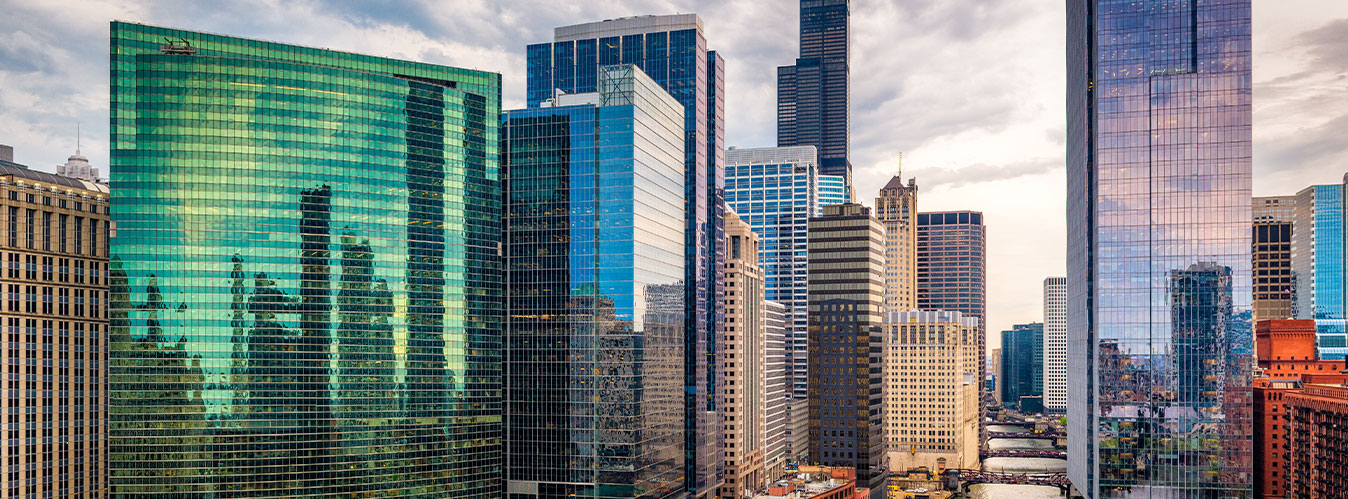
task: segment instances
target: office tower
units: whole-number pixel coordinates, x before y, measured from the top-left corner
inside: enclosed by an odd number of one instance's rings
[[[787,339],[787,356],[792,376],[787,386],[786,455],[791,458],[805,459],[808,443],[807,404],[808,400],[807,331],[808,326],[807,267],[808,220],[822,214],[821,185],[823,176],[819,175],[814,146],[797,147],[731,149],[726,152],[726,196],[728,208],[733,209],[759,236],[760,264],[765,274],[765,298],[786,305]]]
[[[1345,228],[1348,224],[1343,185],[1311,185],[1296,194],[1291,251],[1291,262],[1294,285],[1293,314],[1298,319],[1315,319],[1317,330],[1317,344],[1321,358],[1336,360],[1343,359],[1348,352],[1348,346],[1345,342],[1348,298],[1345,294],[1345,285],[1348,281],[1348,266],[1345,262]]]
[[[110,284],[109,495],[121,497],[215,497],[410,496],[501,497],[501,343],[500,194],[497,149],[499,74],[114,21],[111,26],[111,180],[113,185]]]
[[[846,185],[845,177],[838,175],[821,175],[819,177],[819,201],[821,206],[850,203],[852,198],[850,188]]]
[[[1067,404],[1067,290],[1065,277],[1048,277],[1043,282],[1043,308],[1044,306],[1042,377],[1044,409],[1047,414],[1061,414],[1066,412]]]
[[[765,408],[766,318],[764,311],[764,283],[762,270],[758,263],[758,238],[749,226],[732,211],[726,213],[726,321],[724,339],[726,360],[724,374],[726,395],[723,412],[726,456],[724,484],[720,487],[719,498],[736,499],[752,494],[768,479],[764,472],[766,428]]]
[[[977,346],[978,321],[954,311],[913,311],[887,312],[884,326],[887,339],[887,362],[885,367],[886,403],[885,407],[889,470],[896,475],[906,475],[909,469],[923,467],[938,472],[946,468],[977,469],[979,465],[979,395],[984,376]]]
[[[918,213],[917,236],[917,308],[923,310],[960,311],[965,318],[976,318],[979,322],[979,363],[985,362],[986,342],[986,235],[982,212],[972,211]],[[980,437],[986,433],[986,401],[989,396],[980,392]]]
[[[682,493],[683,459],[683,201],[683,107],[633,64],[600,67],[596,92],[563,95],[536,108],[507,111],[502,118],[503,173],[506,214],[506,487],[510,498],[559,497],[676,497]]]
[[[764,477],[768,482],[784,476],[789,447],[786,434],[788,418],[788,390],[791,380],[791,367],[788,356],[788,335],[790,331],[788,320],[788,308],[779,302],[769,300],[764,302],[765,332],[765,371],[764,412],[765,416]]]
[[[685,132],[685,268],[687,287],[685,328],[685,461],[688,491],[695,497],[706,497],[718,488],[724,462],[718,402],[722,396],[720,333],[723,321],[723,304],[724,214],[724,59],[708,48],[699,16],[691,14],[623,18],[556,28],[553,42],[528,45],[527,102],[532,109],[559,92],[573,93],[594,92],[598,67],[615,64],[634,64],[684,106]]]
[[[1286,454],[1287,497],[1302,498],[1318,498],[1341,497],[1348,488],[1348,478],[1338,471],[1348,465],[1348,441],[1341,430],[1348,422],[1348,385],[1341,378],[1319,383],[1313,378],[1305,381],[1303,391],[1286,395],[1287,415],[1287,438],[1289,442]]]
[[[1294,281],[1292,271],[1292,240],[1296,196],[1253,197],[1252,223],[1253,301],[1253,316],[1255,321],[1271,319],[1287,319],[1293,317]]]
[[[882,329],[884,286],[884,228],[865,206],[856,203],[826,206],[822,215],[809,220],[808,273],[809,321],[809,459],[825,466],[843,466],[856,468],[859,488],[869,489],[871,499],[885,498],[888,472],[885,465],[886,443],[884,436],[885,414],[883,376],[885,342]]]
[[[1026,407],[1027,398],[1042,397],[1042,384],[1043,358],[1042,347],[1044,340],[1044,325],[1039,323],[1013,325],[1013,329],[1001,332],[1002,370],[1002,392],[1001,397],[1004,405],[1008,407],[1016,407],[1025,412],[1037,412],[1033,406]]]
[[[906,185],[902,182],[901,173],[896,175],[880,190],[875,202],[876,217],[886,226],[886,282],[885,303],[887,311],[893,312],[917,309],[916,288],[916,198],[918,189],[914,179],[910,179]]]
[[[8,416],[7,472],[0,476],[0,496],[15,497],[99,498],[107,495],[106,403],[107,297],[108,185],[35,171],[13,162],[11,156],[0,159],[0,227],[5,228],[0,244],[4,270],[0,275],[0,287],[7,299],[0,308],[0,323],[8,337],[8,374],[0,386],[9,396],[0,400],[0,406]]]
[[[1086,499],[1133,497],[1249,497],[1251,490],[1251,370],[1252,366],[1250,216],[1251,149],[1250,120],[1250,1],[1174,2],[1155,0],[1124,2],[1091,0],[1067,3],[1067,194],[1068,386],[1068,476]]]
[[[848,0],[801,0],[800,5],[800,55],[792,66],[778,67],[777,124],[779,146],[814,145],[819,151],[821,174],[841,176],[849,196],[853,183],[849,149],[850,139],[850,94],[849,71],[850,9]],[[850,196],[842,202],[852,202]]]

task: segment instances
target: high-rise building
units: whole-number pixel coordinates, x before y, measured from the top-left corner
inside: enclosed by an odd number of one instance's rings
[[[732,211],[726,213],[726,324],[724,336],[726,358],[724,375],[726,396],[723,411],[726,452],[725,478],[718,495],[724,499],[737,499],[751,494],[766,483],[767,478],[764,472],[766,428],[765,408],[766,318],[764,311],[764,285],[762,269],[758,264],[758,238],[751,228]]]
[[[808,379],[807,352],[808,304],[806,283],[807,269],[808,225],[809,218],[822,215],[823,197],[821,186],[825,176],[818,175],[816,152],[813,146],[731,149],[726,154],[726,196],[728,208],[733,209],[759,236],[759,261],[764,273],[766,299],[785,305],[788,331],[786,353],[792,374],[787,386],[788,401],[785,432],[787,457],[803,459],[808,451]]]
[[[685,329],[685,460],[687,489],[695,497],[706,497],[718,488],[724,460],[719,405],[722,396],[720,332],[723,322],[723,288],[724,192],[725,124],[724,59],[708,48],[701,20],[695,13],[622,18],[555,28],[553,42],[532,44],[527,47],[527,107],[536,107],[559,92],[574,93],[594,92],[599,67],[615,64],[634,64],[685,107],[685,268],[687,287]]]
[[[1251,0],[1197,2],[1084,0],[1067,3],[1067,195],[1068,377],[1068,476],[1086,499],[1153,497],[1248,497],[1252,494],[1251,383],[1252,366],[1250,217],[1251,149]]]
[[[7,299],[0,308],[0,323],[8,337],[8,375],[0,383],[7,396],[0,401],[9,423],[6,472],[0,475],[0,497],[102,498],[107,496],[107,305],[108,219],[108,185],[35,171],[0,156],[0,226],[6,229],[0,239],[0,261],[4,262],[0,285]]]
[[[1348,265],[1345,261],[1348,237],[1345,232],[1348,221],[1345,203],[1344,185],[1329,184],[1310,186],[1298,192],[1295,199],[1295,210],[1292,233],[1291,262],[1294,290],[1293,314],[1298,319],[1315,319],[1317,331],[1317,345],[1321,359],[1343,360],[1348,352],[1348,328],[1344,327],[1348,319],[1348,297],[1344,286],[1348,283]]]
[[[111,219],[116,225],[109,270],[109,489],[113,497],[502,496],[500,195],[497,147],[501,76],[493,73],[115,21],[111,28]]]
[[[777,123],[778,146],[814,145],[819,150],[821,174],[841,176],[849,196],[853,182],[850,158],[850,110],[849,67],[850,13],[849,0],[801,0],[800,5],[800,55],[792,66],[778,67]],[[843,202],[852,202],[850,197]]]
[[[978,321],[956,312],[912,310],[886,313],[887,359],[885,367],[886,403],[885,407],[889,470],[896,476],[907,475],[907,470],[922,467],[938,472],[947,468],[977,469],[980,458],[979,421],[980,404],[979,395],[983,378],[977,345]]]
[[[538,108],[507,111],[502,118],[507,317],[505,335],[506,488],[510,498],[561,497],[677,497],[682,493],[683,461],[683,226],[683,106],[632,64],[600,67],[596,92],[562,95]]]
[[[821,206],[826,206],[836,204],[843,204],[852,202],[851,189],[847,186],[845,177],[838,175],[824,175],[820,174],[818,178],[819,192],[819,202]]]
[[[917,232],[916,296],[918,310],[958,311],[966,318],[973,318],[979,321],[979,363],[985,363],[987,320],[986,313],[986,229],[983,223],[983,213],[974,211],[918,213]],[[980,395],[980,438],[986,433],[986,401],[989,395],[983,391]]]
[[[789,446],[786,433],[788,417],[788,390],[791,380],[791,367],[787,353],[789,328],[787,320],[788,310],[786,306],[779,302],[768,300],[764,302],[765,332],[765,346],[764,411],[765,417],[764,476],[769,482],[784,476]]]
[[[1048,277],[1043,282],[1043,353],[1042,368],[1044,407],[1046,414],[1063,414],[1067,409],[1067,395],[1067,298],[1066,277]]]
[[[1308,378],[1301,393],[1290,393],[1285,396],[1287,411],[1286,437],[1289,442],[1286,449],[1287,463],[1286,467],[1287,497],[1300,498],[1318,498],[1341,497],[1348,488],[1348,478],[1337,471],[1348,467],[1348,440],[1341,430],[1348,422],[1348,384],[1339,379],[1320,384]]]
[[[809,425],[810,459],[825,466],[842,466],[856,468],[858,488],[870,489],[872,499],[885,498],[887,477],[885,431],[883,302],[884,292],[884,226],[860,203],[826,206],[822,215],[809,220],[808,275],[809,319]]]
[[[1254,321],[1293,318],[1294,280],[1292,270],[1292,240],[1296,196],[1253,197],[1252,217],[1253,313]]]
[[[913,310],[917,308],[916,287],[916,258],[917,239],[916,208],[917,186],[914,179],[910,179],[906,185],[902,182],[901,173],[896,175],[880,190],[875,202],[876,217],[886,226],[886,282],[885,303],[887,311],[892,312]]]
[[[1001,332],[1002,370],[1002,391],[1001,398],[1005,406],[1018,408],[1023,411],[1032,411],[1038,404],[1032,403],[1034,407],[1027,408],[1023,399],[1042,397],[1043,393],[1042,387],[1044,328],[1043,323],[1015,324],[1012,329]]]

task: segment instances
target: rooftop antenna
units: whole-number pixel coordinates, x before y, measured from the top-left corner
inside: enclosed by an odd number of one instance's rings
[[[900,151],[898,154],[898,170],[896,174],[896,177],[902,177],[902,163],[903,153]]]
[[[77,145],[76,156],[81,155],[80,148],[81,150],[81,136],[80,123],[77,122]]]

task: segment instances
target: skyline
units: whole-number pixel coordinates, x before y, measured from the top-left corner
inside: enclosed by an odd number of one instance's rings
[[[918,211],[979,210],[988,218],[989,342],[997,345],[996,332],[1015,324],[1041,320],[1038,287],[1044,277],[1065,273],[1062,250],[1045,252],[1043,241],[1064,240],[1063,48],[1065,17],[1061,4],[1029,1],[983,5],[974,1],[892,3],[857,0],[853,20],[853,154],[858,200],[868,204],[897,167],[899,151],[905,158],[904,178],[916,177],[920,187]],[[0,140],[15,147],[16,161],[49,172],[75,150],[75,124],[82,124],[82,150],[95,166],[107,169],[107,21],[118,19],[501,72],[503,109],[524,107],[525,44],[550,41],[553,27],[640,14],[698,13],[706,24],[708,41],[727,58],[727,146],[758,147],[775,145],[775,67],[792,63],[798,54],[796,9],[737,3],[647,1],[622,4],[532,8],[530,2],[467,2],[451,14],[414,3],[364,12],[354,3],[233,2],[209,7],[152,2],[123,6],[91,1],[61,5],[23,5],[5,0],[0,7],[14,14],[0,22],[0,34],[10,40],[0,50]],[[1334,55],[1332,43],[1348,35],[1348,6],[1306,1],[1279,9],[1255,6],[1254,195],[1292,194],[1306,185],[1335,182],[1348,165],[1348,147],[1333,139],[1348,132],[1348,102],[1325,99],[1348,74],[1348,56]],[[238,16],[271,8],[266,20]],[[776,30],[740,30],[736,26],[783,26]]]

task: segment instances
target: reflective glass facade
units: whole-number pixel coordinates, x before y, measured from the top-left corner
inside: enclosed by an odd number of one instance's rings
[[[800,55],[795,65],[778,67],[777,123],[778,146],[815,146],[819,151],[821,174],[839,176],[849,188],[853,185],[849,151],[850,147],[850,68],[849,64],[850,16],[849,0],[801,0],[799,28],[800,40]]]
[[[701,21],[695,14],[630,17],[556,28],[553,42],[527,46],[527,104],[532,109],[558,92],[592,92],[597,82],[597,67],[614,64],[634,64],[684,106],[685,134],[685,270],[687,286],[684,346],[687,352],[685,365],[687,482],[690,491],[699,498],[715,490],[724,459],[721,438],[721,421],[716,411],[722,394],[719,337],[724,318],[722,312],[724,251],[720,244],[724,237],[724,119],[724,59],[708,49]]]
[[[117,225],[110,260],[110,485],[112,497],[501,497],[501,272],[498,254],[500,206],[497,153],[500,76],[496,74],[114,21],[111,27],[111,142],[112,218]]]
[[[1316,344],[1320,359],[1343,360],[1348,353],[1345,324],[1348,315],[1345,286],[1348,281],[1348,271],[1345,267],[1345,217],[1348,213],[1345,209],[1344,185],[1313,185],[1297,193],[1295,203],[1291,250],[1291,261],[1294,295],[1293,312],[1296,318],[1316,320]]]
[[[1251,159],[1250,0],[1094,0],[1067,3],[1068,217],[1068,380],[1069,477],[1087,498],[1250,497],[1252,476],[1251,373]]]
[[[850,195],[850,189],[847,185],[846,178],[840,175],[825,175],[821,174],[818,178],[819,190],[819,197],[820,207],[837,204],[843,204],[851,202]]]
[[[573,96],[590,103],[509,111],[502,118],[506,208],[507,325],[506,337],[507,492],[511,498],[560,497],[611,498],[678,497],[683,489],[683,322],[684,318],[683,217],[683,107],[633,65],[600,67],[597,94]]]
[[[1001,332],[1001,361],[1002,391],[1001,396],[1004,406],[1020,408],[1027,411],[1031,410],[1022,397],[1043,397],[1043,363],[1044,325],[1040,323],[1014,325],[1012,330]]]
[[[766,298],[785,305],[787,334],[786,356],[792,374],[787,386],[788,407],[785,435],[789,442],[786,453],[790,457],[804,457],[807,450],[807,428],[806,407],[808,384],[806,333],[808,325],[807,272],[808,225],[809,218],[822,214],[820,186],[815,148],[811,146],[774,148],[731,149],[727,153],[726,176],[726,205],[750,225],[759,238],[759,263],[764,272]]]

